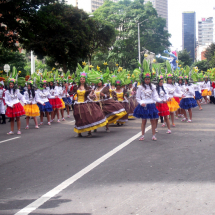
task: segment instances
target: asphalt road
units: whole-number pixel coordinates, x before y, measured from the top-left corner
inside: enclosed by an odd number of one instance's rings
[[[215,136],[215,105],[203,105],[204,111],[193,110],[193,124],[176,121],[176,128],[172,128],[172,134],[166,134],[166,128],[162,128],[160,123],[156,142],[151,140],[151,129],[146,134],[144,143],[133,137],[140,132],[140,120],[130,120],[125,126],[119,127],[112,125],[110,133],[106,133],[104,128],[100,128],[97,133],[93,133],[93,138],[77,138],[73,130],[74,124],[72,117],[65,122],[58,123],[54,122],[52,126],[44,125],[38,130],[34,129],[33,119],[29,130],[24,130],[25,124],[24,116],[22,119],[22,135],[5,135],[9,130],[9,124],[0,126],[0,215],[15,214],[25,208],[25,212],[29,210],[28,205],[35,201],[35,208],[30,208],[30,213],[26,212],[21,214],[40,215],[127,215],[131,214],[140,215],[156,214],[163,215],[206,215],[215,214]],[[108,153],[112,153],[108,156],[95,165],[95,161]],[[69,179],[66,189],[57,186]],[[112,150],[123,144],[123,148],[114,153]],[[39,204],[41,197],[46,194],[44,204]],[[59,189],[57,193],[50,192],[53,188]],[[19,138],[2,142],[15,137]],[[89,167],[90,163],[94,165]]]

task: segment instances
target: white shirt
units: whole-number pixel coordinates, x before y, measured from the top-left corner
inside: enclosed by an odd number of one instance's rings
[[[44,103],[49,101],[48,98],[50,97],[50,93],[48,89],[39,90],[38,88],[37,92],[39,99]]]
[[[194,91],[199,91],[197,92],[201,93],[201,88],[199,84],[197,83],[196,83],[192,85],[194,89]]]
[[[154,101],[158,102],[162,102],[162,101],[159,97],[157,92],[156,89],[155,85],[152,84],[152,91],[149,86],[150,85],[146,85],[146,89],[141,85],[138,86],[136,97],[137,102],[141,105],[144,104],[150,104],[156,102]]]
[[[169,96],[171,98],[176,97],[180,97],[178,98],[182,97],[183,93],[180,88],[180,87],[175,85],[169,84],[164,84],[165,89]]]
[[[158,93],[159,98],[163,101],[161,102],[166,102],[169,98],[169,96],[166,89],[164,87],[165,93],[162,88],[163,87],[159,87],[159,95]]]
[[[205,82],[205,80],[201,86],[202,91],[203,90],[208,89],[206,90],[210,91],[211,85],[209,80],[206,84]]]
[[[49,99],[52,99],[57,98],[55,96],[59,97],[58,86],[54,86],[56,87],[53,89],[51,89],[49,90],[50,94]]]
[[[5,102],[7,105],[8,106],[12,107],[14,105],[20,102],[18,101],[20,100],[24,103],[26,103],[26,101],[24,97],[17,88],[15,91],[15,93],[13,89],[11,89],[11,94],[8,89],[5,93]]]
[[[182,86],[184,87],[184,94],[185,98],[193,98],[195,96],[195,92],[193,87],[194,86],[190,85],[191,86],[187,85]]]
[[[65,87],[60,87],[62,86],[59,87],[58,85],[59,98],[64,98],[68,96],[69,96],[68,92],[65,92],[66,88],[65,90]]]
[[[40,98],[38,95],[38,93],[39,92],[35,91],[35,97],[33,98],[31,91],[30,94],[30,98],[27,90],[25,93],[24,91],[24,96],[27,104],[38,104],[36,103],[44,104],[44,103]]]

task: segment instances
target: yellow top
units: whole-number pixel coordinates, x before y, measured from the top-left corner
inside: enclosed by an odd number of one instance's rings
[[[78,102],[82,103],[80,102],[85,102],[85,90],[77,90],[78,100]]]
[[[100,99],[100,91],[95,91],[95,95],[96,97],[95,101],[101,100]]]
[[[118,101],[124,101],[123,94],[123,92],[117,93],[119,92],[116,92]]]

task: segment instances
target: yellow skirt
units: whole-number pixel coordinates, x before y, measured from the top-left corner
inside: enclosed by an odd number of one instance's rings
[[[206,88],[202,93],[203,98],[205,96],[211,96],[212,94],[210,90],[209,92]]]
[[[168,104],[169,110],[170,112],[174,112],[178,110],[180,108],[178,104],[173,97],[172,99],[171,97],[171,101],[167,101],[167,106]]]
[[[27,105],[23,105],[25,106],[23,107],[25,111],[25,115],[31,117],[41,116],[40,115],[39,106],[38,108],[37,104],[25,104]]]
[[[126,115],[127,113],[128,112],[124,111],[123,112],[109,116],[107,119],[108,120],[108,124],[116,123],[119,119]]]
[[[106,119],[106,121],[100,124],[90,127],[83,129],[77,130],[79,129],[74,128],[74,131],[77,133],[81,133],[86,132],[97,129],[97,128],[107,126],[105,125],[109,123],[108,122]]]
[[[60,99],[62,103],[63,106],[59,109],[65,109],[65,104],[62,98]]]

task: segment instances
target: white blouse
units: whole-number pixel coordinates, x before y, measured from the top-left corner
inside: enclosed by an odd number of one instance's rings
[[[199,84],[197,83],[196,83],[192,85],[194,89],[194,91],[199,91],[197,92],[201,93],[201,88]]]
[[[146,87],[146,89],[141,85],[138,86],[136,97],[137,102],[141,105],[144,104],[150,104],[156,102],[154,101],[158,102],[162,102],[162,101],[159,97],[157,92],[156,89],[155,85],[152,84],[152,89],[150,89],[149,85],[145,85]]]
[[[171,84],[164,84],[165,89],[169,96],[171,98],[176,97],[180,97],[178,98],[182,97],[183,93],[180,88],[181,87]]]
[[[190,85],[185,85],[183,86],[184,88],[184,94],[185,98],[194,98],[195,94],[195,93],[194,89],[192,85],[188,86]]]
[[[54,89],[50,89],[50,91],[49,89],[50,95],[49,99],[54,99],[56,96],[59,97],[58,87],[56,86]]]
[[[65,97],[69,96],[68,92],[65,92],[65,87],[60,87],[62,86],[58,87],[59,97],[60,98],[67,98]]]
[[[30,98],[27,90],[26,92],[25,90],[24,95],[25,99],[27,104],[38,104],[36,103],[44,104],[44,103],[40,98],[38,95],[38,93],[39,92],[35,91],[35,97],[33,98],[31,91],[30,94]]]
[[[24,97],[17,88],[15,91],[12,88],[11,90],[11,94],[8,89],[5,93],[5,103],[8,104],[6,105],[11,107],[15,104],[19,103],[19,99],[20,100],[24,103],[26,103],[26,101]]]
[[[47,89],[39,90],[38,88],[37,92],[39,99],[44,103],[50,101],[47,99],[51,96],[49,90]]]
[[[166,89],[164,87],[165,93],[162,88],[163,87],[159,87],[159,95],[158,93],[159,98],[163,101],[161,102],[166,102],[169,98],[169,96]]]
[[[201,86],[202,91],[203,90],[208,89],[206,90],[210,91],[211,87],[210,81],[207,82],[207,83],[204,81]]]

